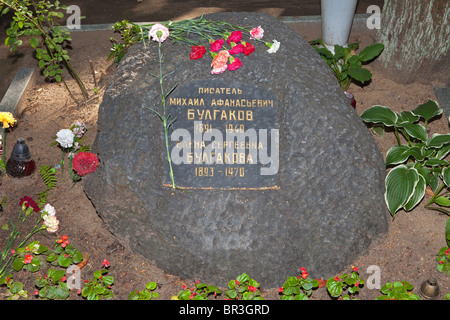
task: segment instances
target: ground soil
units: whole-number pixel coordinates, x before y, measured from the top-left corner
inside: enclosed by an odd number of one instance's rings
[[[38,166],[43,165],[57,166],[61,159],[61,150],[56,146],[51,146],[57,131],[69,127],[77,120],[87,124],[86,144],[91,144],[95,138],[97,113],[108,78],[115,68],[115,64],[106,59],[109,53],[111,32],[73,33],[74,50],[70,52],[75,67],[90,90],[91,98],[87,103],[75,105],[61,84],[46,82],[36,69],[34,80],[26,92],[17,112],[17,125],[7,132],[7,144],[6,153],[8,158],[17,138],[24,137]],[[196,279],[182,279],[158,269],[151,261],[122,247],[108,229],[83,191],[83,181],[72,184],[67,173],[57,169],[58,187],[50,193],[48,201],[55,207],[60,223],[60,228],[56,234],[37,235],[36,239],[50,247],[59,236],[68,235],[70,242],[90,258],[82,271],[82,280],[92,278],[93,272],[102,268],[103,258],[111,262],[110,273],[115,279],[113,290],[116,299],[126,300],[131,291],[143,289],[146,283],[153,281],[157,282],[160,299],[169,299],[178,292],[183,284],[192,285]],[[395,218],[390,220],[388,233],[377,240],[356,260],[340,273],[350,272],[352,266],[357,266],[361,277],[365,279],[371,274],[365,272],[370,265],[379,266],[381,273],[381,283],[406,280],[413,284],[417,293],[421,283],[431,276],[437,279],[443,293],[450,293],[450,278],[436,271],[436,255],[439,249],[445,246],[444,230],[447,216],[424,209],[423,205],[429,198],[428,194],[423,202],[410,212],[399,211]],[[357,101],[356,114],[376,104],[388,106],[397,111],[410,110],[430,99],[436,99],[432,87],[444,85],[437,80],[427,85],[415,84],[402,85],[391,81],[378,72],[374,66],[368,65],[373,73],[372,82],[367,87],[351,86],[350,91],[354,93]],[[1,194],[7,196],[8,200],[0,216],[0,226],[17,217],[20,198],[26,196],[37,198],[37,194],[45,187],[38,173],[29,178],[17,179],[4,175],[2,179]],[[28,299],[35,300],[33,282],[38,274],[22,271],[14,274],[14,279],[23,282],[30,294]],[[385,133],[382,137],[374,136],[383,154],[396,143],[393,133]],[[448,122],[445,115],[429,124],[430,134],[435,132],[448,133]],[[269,300],[280,300],[277,288],[261,288],[262,298]],[[360,291],[359,299],[371,300],[380,295],[380,290],[366,288]],[[321,287],[313,292],[311,299],[320,300],[331,300],[325,288]],[[28,56],[32,53],[26,48],[20,48],[15,54]],[[9,232],[0,229],[0,243],[4,243]],[[94,78],[91,65],[95,71],[95,80],[99,89],[98,95],[93,94]],[[74,300],[82,300],[74,290],[69,297]],[[5,288],[0,288],[0,299],[5,299]],[[76,92],[74,81],[69,81],[70,87]],[[35,67],[35,61],[30,57],[30,66]],[[46,265],[38,273],[45,274]],[[249,275],[257,280],[257,275]]]

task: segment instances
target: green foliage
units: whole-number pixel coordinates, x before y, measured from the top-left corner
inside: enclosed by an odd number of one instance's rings
[[[229,281],[228,285],[228,289],[226,292],[226,298],[232,300],[263,300],[260,294],[259,288],[260,284],[253,279],[248,276],[250,275],[243,273],[234,280]]]
[[[282,295],[281,300],[307,300],[312,294],[312,290],[318,287],[319,283],[317,280],[307,277],[303,278],[302,276],[297,276],[295,277],[288,277],[284,284],[280,289]]]
[[[88,300],[96,300],[111,299],[115,296],[111,290],[111,287],[114,283],[114,278],[111,276],[107,276],[108,272],[108,269],[104,269],[95,271],[93,278],[85,283],[85,287],[83,288],[81,293],[83,298],[85,298]]]
[[[60,240],[56,240],[53,247],[53,251],[47,256],[46,260],[55,266],[58,266],[66,268],[71,265],[80,263],[83,261],[83,257],[79,250],[74,246],[70,244],[66,244],[65,242],[61,242]]]
[[[55,174],[56,170],[48,165],[44,165],[40,167],[39,172],[43,181],[44,181],[46,188],[46,189],[39,193],[39,205],[45,204],[47,201],[48,195],[51,190],[55,188],[56,188],[57,179]]]
[[[338,298],[340,300],[358,300],[353,296],[358,293],[361,287],[364,283],[364,280],[360,278],[358,272],[354,270],[350,275],[346,274],[339,276],[329,278],[326,285],[328,293],[334,298]],[[343,294],[346,290],[349,294]]]
[[[35,280],[35,285],[39,290],[38,296],[42,299],[47,299],[52,300],[57,299],[61,299],[63,300],[69,297],[70,290],[66,282],[65,269],[57,270],[50,268],[46,276],[38,276]]]
[[[23,288],[23,284],[20,282],[16,281],[12,281],[12,276],[13,275],[9,274],[4,277],[0,279],[0,286],[4,286],[5,285],[7,286],[7,290],[5,296],[6,296],[8,300],[18,300],[21,298],[27,299],[28,297],[28,292]]]
[[[386,156],[386,167],[393,167],[387,175],[385,180],[386,188],[385,198],[387,206],[393,217],[399,209],[410,211],[422,200],[425,194],[426,187],[430,186],[435,194],[427,204],[426,208],[450,214],[444,207],[450,207],[449,193],[447,189],[450,185],[450,173],[449,162],[445,159],[450,151],[450,134],[434,134],[428,138],[427,127],[429,122],[443,113],[435,100],[430,100],[411,111],[406,111],[399,113],[395,112],[384,106],[374,106],[361,114],[361,118],[367,123],[380,124],[385,127],[393,129],[399,144],[389,149]],[[402,144],[401,135],[406,139],[406,144]],[[420,120],[424,120],[424,125],[420,124]],[[439,207],[431,207],[435,203]]]
[[[34,257],[37,255],[45,254],[48,249],[47,247],[39,244],[39,241],[33,241],[22,247],[17,248],[15,251],[12,266],[15,271],[19,271],[25,269],[31,272],[36,272],[40,269],[41,261],[38,257]]]
[[[443,273],[450,277],[450,248],[448,247],[444,247],[440,249],[436,258],[437,264],[437,270],[441,273]]]
[[[401,282],[397,281],[393,283],[387,283],[380,289],[383,295],[376,298],[376,300],[420,300],[419,296],[411,292],[414,288],[413,285],[406,281]]]
[[[69,88],[65,83],[63,76],[63,67],[66,67],[69,72],[75,79],[85,98],[87,98],[88,94],[82,81],[69,61],[70,59],[68,52],[64,47],[65,44],[71,41],[70,34],[68,30],[57,25],[54,18],[63,18],[65,14],[61,11],[67,9],[66,5],[61,5],[58,0],[52,2],[48,0],[41,0],[38,2],[31,0],[0,0],[0,16],[12,11],[13,15],[12,20],[9,27],[6,31],[7,37],[5,41],[5,45],[11,47],[10,51],[14,51],[19,46],[23,44],[22,36],[30,39],[29,42],[30,46],[35,49],[38,64],[42,71],[43,75],[49,79],[59,82],[63,82],[71,97],[75,100]]]
[[[359,47],[359,43],[352,43],[345,47],[337,45],[334,46],[334,53],[331,52],[324,44],[321,39],[317,39],[310,42],[310,43],[332,70],[339,82],[341,87],[344,91],[347,91],[353,79],[354,80],[364,85],[366,83],[370,81],[372,77],[372,73],[368,70],[362,67],[364,63],[368,63],[378,57],[384,49],[384,44],[376,43],[364,48],[359,54],[354,53]]]
[[[192,286],[189,290],[186,286],[178,293],[177,298],[179,300],[207,300],[210,295],[214,295],[214,297],[221,294],[221,290],[218,287],[204,283],[198,282],[198,280],[193,288]]]
[[[129,300],[148,300],[155,299],[159,297],[159,294],[155,291],[157,287],[157,283],[155,282],[150,282],[146,284],[145,289],[141,290],[136,290],[130,293],[129,296]]]

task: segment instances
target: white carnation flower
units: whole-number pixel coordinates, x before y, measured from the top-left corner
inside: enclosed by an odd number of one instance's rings
[[[68,129],[62,129],[57,133],[56,137],[57,135],[56,141],[64,148],[68,148],[72,147],[74,138],[74,135],[72,131]]]
[[[280,47],[280,42],[276,41],[278,40],[273,40],[273,44],[271,44],[270,48],[266,51],[269,53],[276,53]]]
[[[55,208],[49,204],[47,203],[42,210],[43,212],[47,212],[47,214],[51,216],[55,216],[56,212]]]

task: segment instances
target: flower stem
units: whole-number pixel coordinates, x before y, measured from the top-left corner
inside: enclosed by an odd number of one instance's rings
[[[173,171],[169,148],[169,144],[168,135],[169,131],[170,123],[166,114],[166,96],[164,92],[163,85],[162,64],[161,41],[158,42],[159,66],[160,67],[159,78],[160,86],[162,98],[162,104],[163,108],[162,119],[164,131],[167,159],[169,167],[169,176],[171,180],[172,184],[172,188],[175,189],[176,187]]]

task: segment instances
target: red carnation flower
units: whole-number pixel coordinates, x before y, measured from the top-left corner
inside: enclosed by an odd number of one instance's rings
[[[94,154],[90,152],[78,152],[74,157],[72,161],[72,167],[80,176],[84,176],[88,174],[93,173],[96,171],[99,164],[98,157]]]
[[[215,41],[210,43],[210,51],[212,52],[216,52],[220,50],[224,42],[224,39],[219,39]]]
[[[242,43],[240,43],[236,45],[230,50],[227,51],[232,55],[235,54],[238,54],[244,52],[245,47],[244,46]]]
[[[228,37],[227,41],[230,46],[230,44],[231,42],[238,43],[241,41],[242,37],[242,32],[240,31],[233,31],[229,37]]]
[[[244,48],[243,49],[244,54],[247,56],[248,56],[253,52],[255,51],[255,47],[251,44],[247,42]]]
[[[242,66],[242,62],[239,60],[241,59],[235,58],[233,62],[232,63],[228,65],[228,69],[231,71],[237,70],[238,69]]]
[[[20,199],[20,207],[25,201],[25,205],[27,208],[32,207],[34,212],[38,213],[41,210],[37,204],[31,197],[27,196],[26,196]]]
[[[201,59],[206,52],[206,50],[204,46],[193,45],[191,50],[190,57],[191,60],[200,59]]]

